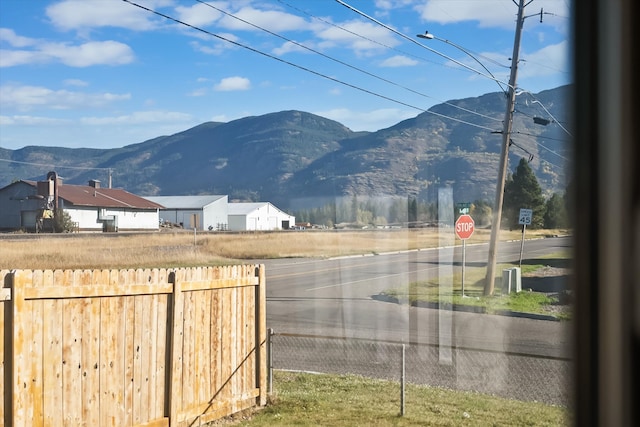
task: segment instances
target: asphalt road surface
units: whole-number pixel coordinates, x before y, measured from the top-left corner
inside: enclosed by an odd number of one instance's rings
[[[453,283],[452,275],[462,269],[462,247],[444,245],[439,248],[374,255],[325,259],[286,259],[265,261],[267,282],[267,326],[273,330],[274,368],[343,373],[355,373],[393,379],[399,377],[401,349],[404,343],[408,381],[491,393],[526,400],[535,400],[567,405],[571,352],[571,322],[560,322],[522,316],[491,315],[441,308],[412,307],[407,304],[391,302],[378,298],[381,292],[388,289],[406,287],[409,283],[437,278],[443,291],[460,288],[460,283]],[[570,249],[570,238],[560,237],[525,241],[523,260],[543,258],[547,254]],[[465,272],[486,266],[488,244],[465,245]],[[499,244],[498,262],[518,262],[521,246],[520,240]]]

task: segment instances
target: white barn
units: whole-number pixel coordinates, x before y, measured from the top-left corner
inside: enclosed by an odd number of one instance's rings
[[[78,231],[136,231],[159,230],[159,210],[162,206],[121,189],[100,188],[100,181],[91,180],[87,186],[64,184],[52,171],[45,181],[18,181],[0,189],[0,229],[36,231],[36,225],[45,212],[50,212],[56,209],[62,209],[76,225]]]
[[[222,231],[228,229],[228,196],[224,195],[200,195],[196,196],[151,196],[146,199],[164,206],[160,211],[160,219],[169,223],[181,225],[185,228],[191,229],[215,231]]]
[[[229,203],[228,218],[229,230],[234,231],[260,231],[288,229],[295,225],[295,217],[284,212],[268,202],[259,202],[257,203]]]

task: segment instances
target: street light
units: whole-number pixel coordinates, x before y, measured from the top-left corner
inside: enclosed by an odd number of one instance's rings
[[[517,68],[519,60],[520,43],[522,30],[525,18],[530,17],[524,15],[525,0],[518,0],[518,9],[514,41],[513,52],[511,59],[510,76],[508,86],[507,101],[502,133],[502,142],[498,173],[497,186],[493,210],[491,231],[488,255],[487,269],[484,290],[484,295],[493,295],[494,288],[498,240],[501,222],[508,158],[509,145],[511,140],[510,136],[512,129],[516,92]],[[464,52],[485,68],[477,58],[459,45],[450,42],[448,43]],[[435,39],[436,37],[427,32],[417,37],[425,39]],[[541,21],[543,13],[541,8],[540,15]],[[528,0],[527,5],[534,0]],[[492,78],[496,83],[498,79]]]
[[[572,137],[572,135],[551,113],[544,105],[543,103],[539,101],[534,99],[531,103],[539,104],[549,116],[550,117],[552,118],[553,122],[557,124],[561,129],[571,137]],[[538,118],[538,121],[536,121],[536,117],[534,117],[534,121],[538,124],[542,124],[546,125],[551,122],[548,120],[545,121],[548,123],[539,123],[540,120],[546,120]]]
[[[501,83],[485,65],[480,60],[464,47],[453,42],[449,40],[438,37],[431,33],[425,30],[425,33],[416,35],[418,38],[430,40],[434,39],[443,42],[452,46],[456,48],[461,51],[467,55],[480,65],[499,86],[502,92],[506,93],[506,92]]]

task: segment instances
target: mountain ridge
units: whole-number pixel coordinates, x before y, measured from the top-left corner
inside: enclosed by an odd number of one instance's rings
[[[142,196],[206,194],[227,194],[231,200],[254,201],[271,201],[284,208],[300,207],[331,198],[356,196],[379,197],[413,197],[433,201],[442,185],[452,187],[457,201],[492,200],[495,193],[496,172],[502,138],[501,133],[505,102],[503,93],[495,92],[475,97],[449,101],[432,107],[427,111],[376,132],[355,132],[337,121],[302,111],[289,110],[242,118],[228,122],[205,122],[184,131],[113,149],[46,147],[30,146],[15,150],[0,149],[0,158],[10,161],[0,163],[0,187],[18,179],[41,180],[51,168],[40,166],[50,164],[69,184],[84,184],[92,178],[106,183],[108,171],[112,173],[114,186]],[[516,166],[520,157],[533,158],[530,163],[545,193],[565,191],[569,147],[568,137],[552,119],[547,127],[536,124],[531,118],[547,113],[535,103],[542,103],[552,115],[564,117],[571,87],[567,85],[534,94],[535,102],[518,102],[514,118],[510,165]]]

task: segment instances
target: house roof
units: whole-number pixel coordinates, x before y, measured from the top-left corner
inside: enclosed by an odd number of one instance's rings
[[[256,203],[229,203],[228,208],[228,215],[247,215],[255,211],[260,208],[268,205],[268,202],[258,202]]]
[[[145,197],[149,200],[160,204],[166,209],[201,209],[214,202],[227,197],[226,195],[198,195],[194,196],[155,196]]]
[[[151,209],[160,209],[164,206],[128,192],[122,189],[96,188],[90,186],[63,184],[58,185],[58,196],[67,202],[75,206],[114,208]],[[34,187],[37,185],[35,181],[23,181]]]
[[[269,202],[256,202],[252,203],[248,202],[243,202],[239,203],[228,203],[228,216],[237,215],[247,215],[252,213],[261,208],[267,207],[272,209],[275,211],[280,212],[286,215],[290,215],[285,212],[281,210]]]

